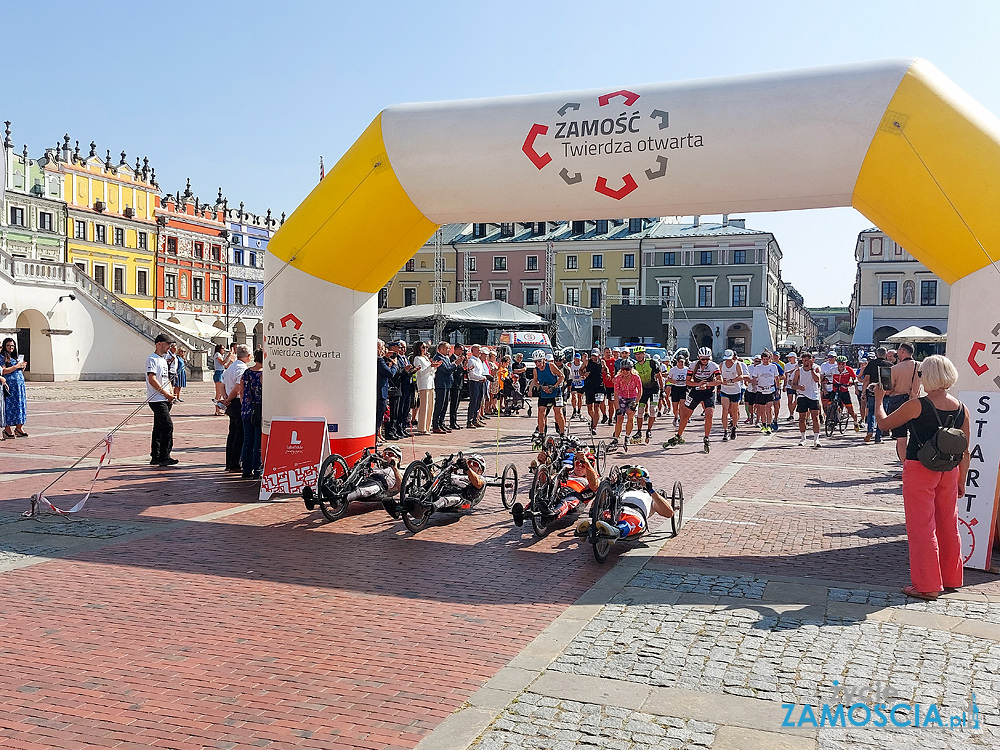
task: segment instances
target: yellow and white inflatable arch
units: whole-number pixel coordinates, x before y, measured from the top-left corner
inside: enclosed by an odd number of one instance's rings
[[[378,292],[440,225],[449,222],[554,220],[743,212],[853,206],[949,283],[969,279],[991,262],[981,246],[999,248],[1000,122],[922,59],[889,61],[699,81],[494,99],[394,106],[383,111],[271,240],[267,260],[266,338],[265,432],[271,415],[325,416],[338,432],[331,434],[335,451],[348,454],[372,440],[375,421],[375,348]],[[974,305],[958,284],[953,293],[952,347],[977,334],[963,323]]]

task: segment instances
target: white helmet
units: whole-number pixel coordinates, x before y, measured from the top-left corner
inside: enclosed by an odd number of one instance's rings
[[[481,454],[474,453],[469,455],[465,456],[466,465],[474,472],[481,475],[485,470],[485,460]]]
[[[381,454],[383,459],[387,461],[394,457],[397,462],[401,462],[403,457],[400,448],[394,444],[390,444],[383,447]]]
[[[712,350],[708,347],[701,347],[698,351],[698,357],[707,357],[711,358],[713,354]]]
[[[532,360],[537,361],[541,360],[544,361],[546,356],[546,351],[538,349],[540,350],[535,350],[532,354]]]

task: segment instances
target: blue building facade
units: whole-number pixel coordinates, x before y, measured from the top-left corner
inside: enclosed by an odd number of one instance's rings
[[[226,210],[226,218],[230,233],[228,282],[227,286],[228,326],[232,341],[245,343],[256,349],[263,344],[264,255],[270,238],[284,220],[284,213],[279,221],[272,218],[270,208],[264,216],[246,212],[241,201],[239,208]]]

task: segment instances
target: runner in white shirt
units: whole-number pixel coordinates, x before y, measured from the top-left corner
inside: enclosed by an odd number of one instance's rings
[[[745,365],[736,358],[733,350],[727,349],[724,353],[724,360],[720,367],[722,379],[721,392],[722,420],[722,441],[735,440],[739,421],[739,405],[742,400],[744,384],[748,377]]]
[[[685,400],[687,393],[687,385],[688,365],[687,361],[683,355],[677,355],[676,364],[667,371],[667,380],[670,386],[670,401],[674,417],[673,424],[675,427],[679,424],[681,407],[682,402]]]
[[[580,352],[576,352],[569,366],[570,371],[571,391],[571,399],[572,413],[569,419],[578,419],[582,421],[584,418],[581,413],[584,399],[584,376],[582,372],[583,363]]]
[[[687,379],[688,393],[681,410],[681,417],[677,435],[664,443],[664,449],[685,444],[683,433],[697,404],[702,403],[705,418],[704,427],[704,453],[710,453],[709,436],[711,431],[714,411],[716,391],[722,380],[720,366],[711,360],[712,352],[709,347],[701,347],[698,352],[698,360],[689,370]]]
[[[761,364],[761,359],[759,355],[755,355],[752,360],[752,364],[747,365],[747,372],[746,391],[744,401],[745,410],[747,415],[745,422],[750,425],[756,425],[756,417],[757,413],[756,406],[756,395],[757,391],[754,376],[756,368]]]
[[[756,393],[756,412],[761,426],[760,430],[762,434],[769,435],[772,431],[772,406],[775,402],[774,397],[780,381],[780,369],[771,360],[771,352],[765,349],[761,355],[761,364],[755,366],[752,379]]]
[[[797,354],[793,351],[788,353],[785,369],[785,384],[784,388],[787,395],[787,401],[788,415],[785,421],[790,421],[794,418],[797,394],[794,388],[790,387],[790,378],[794,370],[799,366]]]
[[[789,381],[798,393],[797,402],[797,409],[799,420],[800,441],[798,445],[804,445],[806,437],[806,417],[807,413],[811,416],[813,429],[814,448],[820,448],[820,441],[819,437],[820,427],[819,417],[820,413],[820,387],[822,375],[819,367],[815,364],[812,352],[803,352],[800,365],[791,376]]]

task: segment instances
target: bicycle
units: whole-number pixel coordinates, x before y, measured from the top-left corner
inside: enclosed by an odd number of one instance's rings
[[[350,492],[369,479],[376,464],[382,469],[390,465],[370,447],[366,447],[353,467],[349,468],[346,460],[340,454],[332,454],[326,458],[320,468],[316,490],[308,486],[302,489],[302,496],[307,504],[314,501],[319,507],[323,515],[332,522],[342,518],[351,503],[346,499]],[[385,496],[381,493],[370,498],[363,498],[362,502],[381,502],[394,496],[395,492]]]
[[[825,410],[825,419],[824,423],[826,436],[831,437],[839,429],[840,434],[844,434],[849,423],[849,415],[847,411],[840,402],[839,393],[835,391],[830,394],[832,397],[830,405]]]

